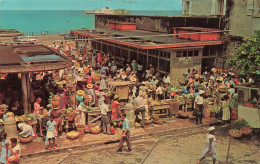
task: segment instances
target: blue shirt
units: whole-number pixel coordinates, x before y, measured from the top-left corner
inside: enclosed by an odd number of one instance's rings
[[[130,126],[129,121],[126,117],[123,121],[122,131],[123,130],[124,132],[127,128],[128,132],[130,130]]]
[[[190,92],[191,91],[187,90],[186,86],[184,89],[183,87],[182,93],[185,94],[189,94]]]
[[[51,132],[55,129],[56,123],[53,119],[52,123],[49,119],[48,123],[47,121],[48,131]]]

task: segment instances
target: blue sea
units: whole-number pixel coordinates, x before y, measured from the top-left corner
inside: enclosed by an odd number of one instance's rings
[[[24,35],[36,35],[57,34],[68,33],[71,29],[90,28],[94,28],[94,15],[85,14],[83,10],[0,10],[0,29],[15,29],[24,33]],[[130,11],[131,15],[146,15],[169,16],[180,16],[182,11],[161,11],[159,10],[155,11],[145,10],[143,11],[139,10],[134,11]]]

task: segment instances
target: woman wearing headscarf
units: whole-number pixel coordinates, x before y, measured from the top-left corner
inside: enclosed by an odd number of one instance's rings
[[[121,117],[121,112],[119,108],[119,104],[118,99],[119,101],[119,96],[117,95],[115,95],[113,101],[111,102],[112,108],[112,113],[111,120],[113,120],[117,119]]]
[[[38,135],[34,133],[32,126],[29,125],[24,123],[20,123],[19,122],[18,127],[21,132],[20,131],[19,136],[22,136],[24,138],[28,138],[26,137],[33,136],[35,139],[37,136]]]
[[[206,130],[208,131],[206,138],[206,144],[202,153],[202,158],[196,162],[198,163],[196,164],[200,164],[201,161],[207,157],[212,157],[213,159],[213,164],[217,163],[216,162],[216,155],[217,157],[216,150],[216,139],[214,135],[215,129],[214,127],[210,127]]]

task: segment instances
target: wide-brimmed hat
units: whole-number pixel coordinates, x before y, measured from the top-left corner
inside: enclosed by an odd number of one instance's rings
[[[93,85],[91,84],[87,84],[87,88],[89,89],[93,88]]]
[[[136,78],[134,77],[130,77],[130,81],[135,82],[136,80]]]
[[[146,85],[146,82],[144,81],[140,84],[145,85]]]
[[[218,89],[218,90],[223,92],[227,91],[227,86],[224,84],[223,84],[219,86]]]
[[[87,65],[87,67],[92,67],[89,65]]]
[[[200,89],[199,94],[204,94],[205,93],[202,89],[201,91]]]
[[[215,127],[211,126],[213,127],[210,127],[206,130],[209,132],[213,131],[214,129],[215,131]]]
[[[153,79],[156,79],[156,76],[153,76]]]
[[[82,90],[78,90],[77,93],[77,95],[79,95],[83,96],[84,95],[84,91]]]
[[[149,67],[152,67],[154,65],[150,64],[149,63]]]
[[[217,72],[217,69],[216,68],[212,68],[211,71],[213,72]]]
[[[222,78],[221,76],[217,78],[216,81],[223,81],[223,76]]]

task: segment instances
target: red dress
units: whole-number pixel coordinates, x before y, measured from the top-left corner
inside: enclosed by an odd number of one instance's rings
[[[102,64],[102,54],[101,53],[97,53],[97,60],[100,65]]]
[[[93,77],[91,76],[87,76],[87,84],[93,84]]]
[[[120,118],[121,114],[121,111],[119,110],[118,109],[119,104],[118,101],[114,100],[111,102],[112,108],[112,113],[111,120],[114,120]]]

